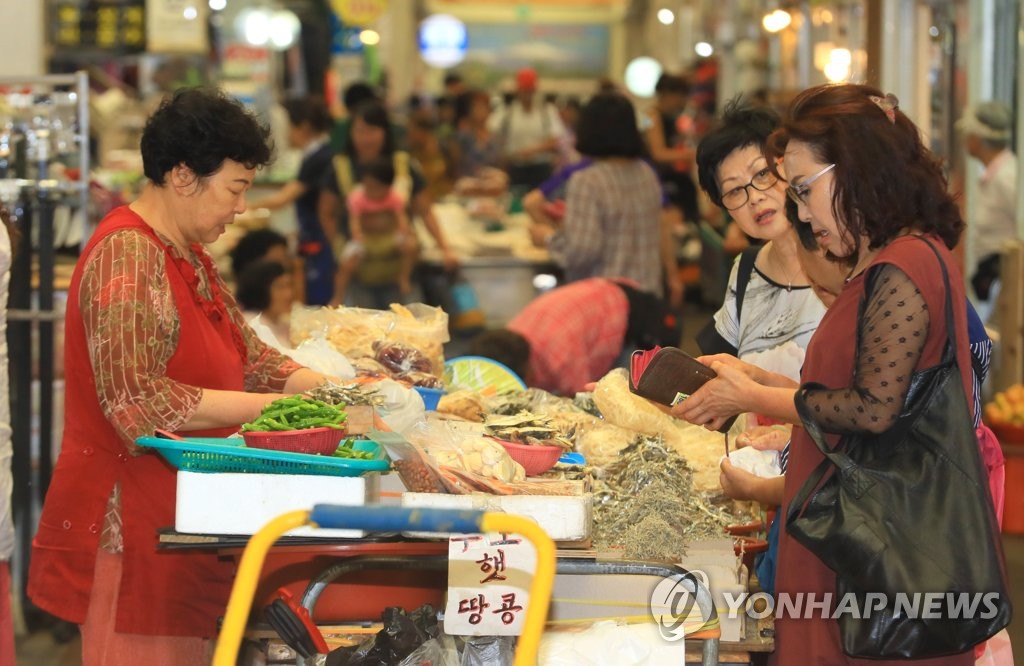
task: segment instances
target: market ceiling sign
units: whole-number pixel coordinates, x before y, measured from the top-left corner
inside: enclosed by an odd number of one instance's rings
[[[331,7],[345,25],[365,27],[374,24],[387,8],[388,0],[331,0]]]

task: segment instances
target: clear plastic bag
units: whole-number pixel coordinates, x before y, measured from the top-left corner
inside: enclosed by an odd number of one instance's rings
[[[510,636],[495,637],[491,636],[480,636],[467,639],[463,651],[460,666],[511,666],[514,661],[515,638]]]
[[[427,641],[401,661],[399,666],[460,666],[460,656],[453,637],[443,635]]]

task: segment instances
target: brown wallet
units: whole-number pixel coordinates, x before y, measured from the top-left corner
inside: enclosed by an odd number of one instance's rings
[[[667,406],[673,406],[695,392],[706,383],[718,376],[714,371],[685,352],[675,347],[667,347],[648,350],[635,350],[631,357],[629,380],[630,391],[640,396]],[[725,433],[735,420],[733,416],[719,429]]]

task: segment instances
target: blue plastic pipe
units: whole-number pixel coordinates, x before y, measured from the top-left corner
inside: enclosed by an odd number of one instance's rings
[[[478,533],[483,531],[480,526],[484,512],[480,510],[469,510],[380,506],[352,506],[319,504],[314,506],[310,514],[311,521],[321,528],[357,529],[373,532],[420,531],[434,532]]]

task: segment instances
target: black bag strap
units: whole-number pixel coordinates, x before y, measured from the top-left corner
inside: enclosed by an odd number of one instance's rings
[[[829,447],[825,439],[825,435],[806,401],[806,392],[828,388],[823,385],[815,383],[806,383],[797,391],[794,402],[803,426],[825,459],[813,470],[792,501],[787,511],[787,524],[798,516],[812,493],[816,490],[833,465],[843,477],[845,483],[859,496],[875,482],[862,473],[860,466],[842,450],[846,441],[842,440],[834,449]],[[940,366],[956,362],[956,332],[954,323],[951,287],[947,268],[939,252],[927,238],[920,237],[936,255],[943,277],[945,292],[945,321],[948,334],[947,343]],[[859,307],[858,321],[863,322],[866,305],[878,274],[877,267],[868,274],[864,294]],[[860,347],[861,328],[858,324],[856,342],[858,356]]]
[[[745,249],[741,254],[737,273],[736,292],[736,311],[737,327],[739,325],[745,293],[753,271],[757,255],[762,246],[755,246]]]

